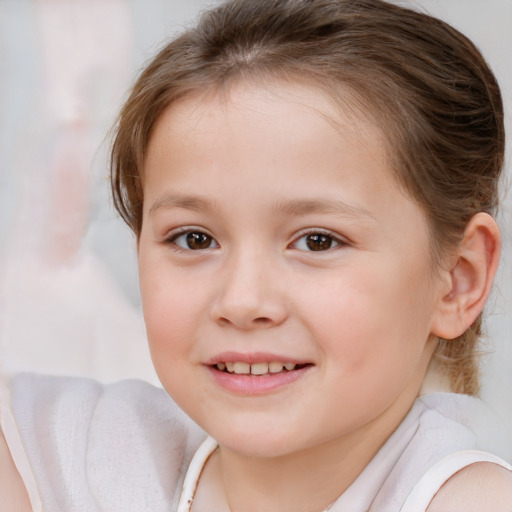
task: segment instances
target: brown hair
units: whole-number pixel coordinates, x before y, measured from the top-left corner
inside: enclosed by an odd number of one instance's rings
[[[336,97],[341,85],[350,95],[361,111],[372,116],[388,140],[390,155],[398,181],[425,211],[430,226],[434,258],[458,242],[469,219],[478,211],[493,213],[497,205],[497,188],[504,155],[504,134],[502,101],[496,80],[477,48],[458,31],[438,19],[380,0],[232,0],[205,13],[197,25],[166,45],[141,74],[121,112],[112,149],[111,174],[114,205],[137,236],[142,228],[143,189],[141,181],[147,146],[155,122],[169,105],[186,96],[228,86],[234,80],[251,80],[274,77],[307,81]],[[476,347],[481,331],[480,316],[467,332],[455,340],[440,340],[436,353],[446,370],[454,391],[475,394],[478,390],[478,371]]]

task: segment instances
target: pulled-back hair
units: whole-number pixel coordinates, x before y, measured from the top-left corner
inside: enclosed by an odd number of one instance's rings
[[[141,74],[121,112],[112,149],[111,174],[114,203],[120,214],[138,237],[142,227],[143,191],[143,168],[149,140],[156,121],[171,104],[187,96],[228,88],[233,81],[278,79],[303,81],[326,92],[339,102],[349,102],[376,123],[386,139],[391,164],[398,182],[424,211],[428,220],[434,265],[442,253],[458,243],[470,218],[478,212],[494,213],[497,206],[497,188],[504,155],[504,134],[502,101],[496,80],[477,48],[461,33],[438,19],[380,0],[231,0],[205,13],[197,25],[166,45]],[[475,394],[478,390],[477,342],[481,332],[480,316],[463,335],[453,340],[440,340],[435,355],[445,368],[454,391]]]

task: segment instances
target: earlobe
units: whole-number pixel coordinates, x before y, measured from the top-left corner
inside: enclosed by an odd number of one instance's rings
[[[449,272],[449,279],[450,287],[449,292],[441,296],[438,313],[434,319],[432,333],[437,336],[444,339],[453,339],[463,334],[472,324],[481,312],[489,295],[494,277],[498,267],[501,249],[501,236],[496,221],[488,214],[481,212],[471,218],[465,230],[463,238],[456,250],[454,259]]]

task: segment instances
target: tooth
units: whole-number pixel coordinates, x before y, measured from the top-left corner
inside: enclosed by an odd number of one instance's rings
[[[226,363],[226,367],[228,371],[228,372],[232,373],[234,370],[234,363],[232,362],[226,362],[225,365]]]
[[[285,363],[284,366],[288,371],[294,370],[296,365],[293,363]]]
[[[262,375],[268,373],[269,367],[267,363],[253,363],[251,366],[251,374],[256,375]]]
[[[278,373],[282,371],[283,369],[283,364],[279,362],[270,362],[268,366],[270,374],[271,373]]]
[[[223,371],[226,369],[226,365],[225,364],[221,362],[222,363],[217,363],[217,365],[216,365],[218,369],[218,370]]]
[[[250,365],[249,363],[241,362],[236,362],[235,361],[233,370],[235,374],[250,374]]]

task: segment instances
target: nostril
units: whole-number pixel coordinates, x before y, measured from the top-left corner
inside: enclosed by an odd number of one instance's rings
[[[222,317],[218,319],[219,324],[223,326],[227,326],[232,323],[226,318]]]
[[[241,321],[237,322],[234,322],[228,318],[224,317],[221,317],[216,320],[221,326],[225,326],[234,325],[243,328],[245,324],[245,328],[258,327],[264,327],[271,326],[273,323],[272,319],[265,317],[258,317],[251,320],[246,324]]]
[[[266,317],[258,317],[253,320],[254,323],[259,325],[263,325],[271,323],[271,319],[270,319]]]

